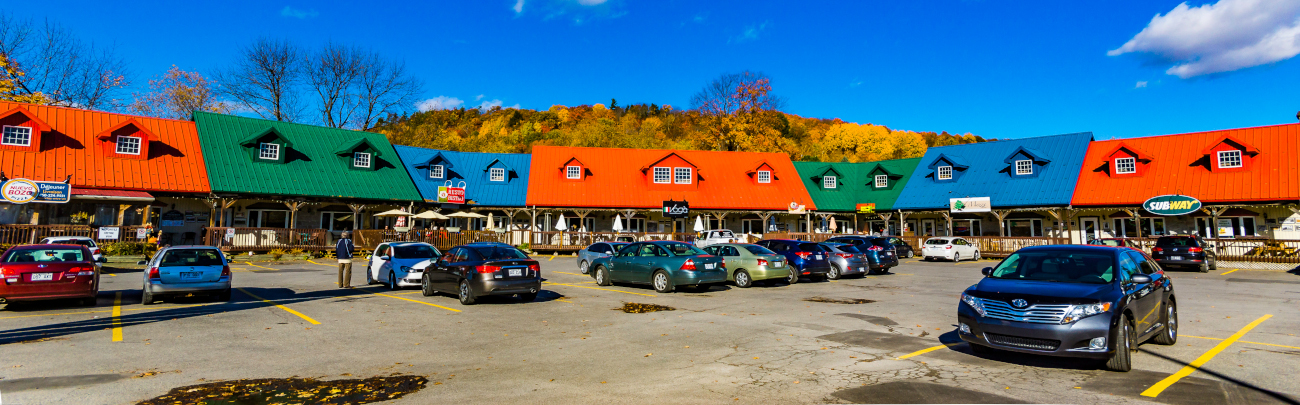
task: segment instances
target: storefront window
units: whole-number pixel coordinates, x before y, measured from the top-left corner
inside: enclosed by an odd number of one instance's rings
[[[1017,237],[1038,237],[1043,236],[1042,223],[1042,219],[1008,219],[1005,226],[1008,236]]]
[[[963,219],[961,220],[953,220],[953,236],[981,236],[982,233],[980,220],[974,219]]]
[[[116,204],[97,204],[95,207],[93,225],[102,226],[108,226],[115,225],[117,221],[118,207]]]

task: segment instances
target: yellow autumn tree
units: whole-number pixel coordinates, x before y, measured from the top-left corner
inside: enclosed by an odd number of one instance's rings
[[[0,100],[36,104],[48,104],[52,101],[41,92],[29,93],[20,92],[17,83],[26,74],[22,70],[16,63],[12,63],[5,54],[0,54],[0,72],[3,72],[3,77],[0,77]]]
[[[149,91],[145,93],[137,93],[129,109],[137,114],[172,119],[189,119],[195,111],[227,113],[232,109],[228,104],[218,99],[216,84],[199,73],[184,71],[173,65],[170,70],[160,77],[149,81]]]

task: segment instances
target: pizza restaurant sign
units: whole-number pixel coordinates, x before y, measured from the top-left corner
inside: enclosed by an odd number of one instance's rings
[[[70,184],[58,182],[35,181],[27,179],[18,178],[9,180],[0,185],[0,196],[7,202],[15,204],[38,203],[66,203],[70,201],[71,189]]]
[[[1188,214],[1195,212],[1202,207],[1202,203],[1194,197],[1177,195],[1164,195],[1151,198],[1143,203],[1143,208],[1150,213],[1163,216],[1172,216]]]
[[[465,204],[465,182],[460,182],[459,187],[453,187],[450,179],[444,185],[438,187],[438,203],[457,204]]]

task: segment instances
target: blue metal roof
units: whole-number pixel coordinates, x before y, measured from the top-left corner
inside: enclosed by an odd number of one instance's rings
[[[459,152],[395,145],[396,151],[408,173],[425,201],[437,201],[438,187],[445,185],[450,180],[455,187],[464,182],[466,190],[466,199],[473,202],[475,206],[496,207],[525,207],[531,157],[526,154]],[[431,164],[444,166],[444,177],[436,179],[429,177]],[[505,169],[505,181],[491,181],[491,171],[495,168]]]
[[[993,208],[1065,206],[1070,204],[1088,146],[1093,138],[1091,132],[1079,133],[929,148],[892,208],[906,210],[947,210],[950,198],[977,197],[989,197]],[[1032,174],[1017,175],[1014,160],[1032,160]],[[952,165],[952,180],[936,180],[938,167]]]

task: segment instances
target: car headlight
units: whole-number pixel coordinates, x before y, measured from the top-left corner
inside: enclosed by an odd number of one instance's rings
[[[1073,306],[1062,320],[1061,323],[1066,324],[1074,322],[1087,317],[1108,312],[1111,307],[1111,303],[1107,302],[1105,303],[1101,303],[1078,305]]]
[[[976,298],[967,294],[963,293],[961,298],[963,302],[970,306],[981,316],[986,316],[985,308],[984,309],[981,302]]]
[[[413,270],[411,267],[407,266],[400,266],[400,270],[408,273],[412,271]]]

